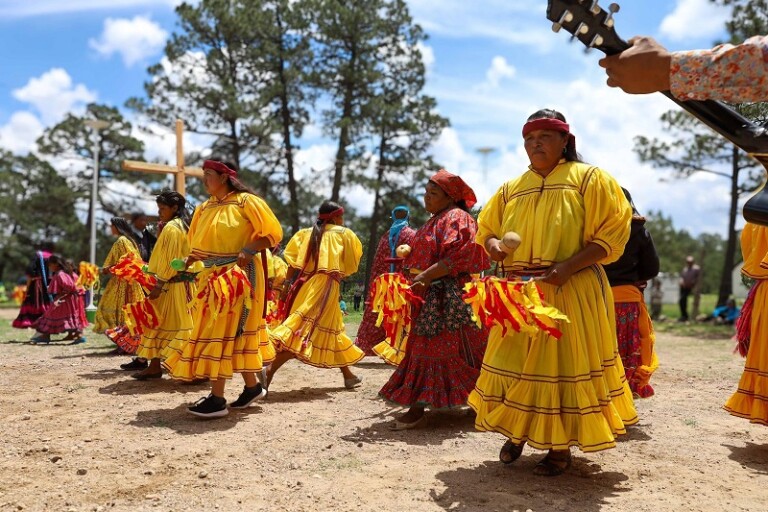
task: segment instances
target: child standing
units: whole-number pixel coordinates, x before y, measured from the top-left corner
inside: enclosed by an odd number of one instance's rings
[[[48,267],[52,277],[47,291],[54,297],[53,303],[39,319],[35,322],[34,326],[39,334],[32,338],[33,343],[49,343],[52,334],[68,333],[67,339],[75,340],[71,344],[85,343],[86,339],[82,336],[82,332],[87,323],[83,300],[84,290],[77,287],[76,283],[78,276],[74,271],[72,264],[59,255],[53,253],[48,260]]]

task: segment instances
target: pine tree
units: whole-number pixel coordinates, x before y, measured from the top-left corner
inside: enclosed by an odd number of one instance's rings
[[[34,155],[20,156],[0,150],[0,223],[3,227],[0,231],[0,281],[10,276],[16,278],[22,275],[36,247],[43,242],[54,243],[58,252],[77,261],[86,257],[88,245],[81,243],[87,235],[86,227],[78,220],[75,209],[78,197],[75,191],[70,188],[66,180],[50,164]]]

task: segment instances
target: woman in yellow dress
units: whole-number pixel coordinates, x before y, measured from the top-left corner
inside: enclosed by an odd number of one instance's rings
[[[291,239],[282,254],[289,266],[286,283],[291,283],[286,302],[287,315],[284,321],[270,332],[270,337],[279,352],[275,360],[268,370],[267,383],[271,382],[277,370],[287,361],[294,358],[312,366],[324,368],[340,368],[344,378],[344,386],[350,390],[360,385],[362,379],[353,374],[349,367],[364,357],[363,353],[346,334],[339,302],[341,280],[357,271],[362,252],[362,244],[354,232],[343,226],[343,207],[334,202],[326,201],[320,206],[317,220],[314,227],[300,230]]]
[[[508,438],[498,457],[506,465],[519,458],[525,444],[548,452],[533,470],[535,474],[549,476],[561,474],[571,465],[570,446],[576,446],[586,453],[615,447],[615,437],[626,432],[625,426],[638,420],[617,347],[613,299],[602,264],[618,260],[630,234],[631,208],[615,180],[605,171],[581,162],[575,148],[575,139],[561,113],[543,109],[530,116],[523,129],[524,145],[531,163],[526,173],[505,183],[480,212],[476,241],[485,247],[492,260],[502,262],[510,277],[536,279],[546,301],[568,316],[569,322],[561,322],[562,337],[558,340],[543,331],[532,337],[524,333],[510,332],[502,338],[500,327],[492,327],[479,379],[467,402],[477,413],[475,425],[478,430],[499,432]],[[501,250],[501,237],[510,230],[519,234],[523,243],[509,256]]]
[[[194,328],[189,341],[180,346],[173,345],[164,364],[174,378],[186,381],[208,378],[212,381],[211,394],[187,409],[192,415],[205,418],[225,417],[229,413],[224,395],[227,380],[236,372],[242,375],[245,386],[238,399],[230,404],[230,408],[244,408],[267,394],[255,377],[265,364],[274,358],[274,350],[269,344],[265,320],[267,276],[265,250],[276,245],[282,238],[282,229],[276,217],[264,201],[246,188],[237,178],[237,172],[232,164],[207,159],[203,165],[203,183],[211,198],[196,208],[189,230],[191,253],[187,261],[188,266],[200,260],[206,268],[198,274],[196,299],[194,311]]]
[[[124,324],[125,320],[122,306],[141,300],[145,295],[139,282],[131,282],[111,276],[103,290],[96,313],[93,329],[94,333],[103,333],[108,329],[113,329]],[[111,230],[113,235],[118,237],[112,246],[101,268],[101,274],[109,274],[109,270],[125,255],[130,254],[141,260],[139,243],[128,222],[123,217],[113,217],[111,221]]]
[[[728,400],[724,407],[732,415],[749,420],[752,423],[768,426],[768,318],[766,306],[768,299],[768,236],[768,228],[747,222],[742,230],[741,239],[742,254],[744,259],[742,275],[754,280],[737,322],[737,339],[739,343],[739,351],[746,359],[745,366],[736,391]]]
[[[160,221],[158,228],[159,234],[148,263],[148,271],[156,277],[157,281],[147,298],[153,306],[160,324],[154,329],[146,329],[141,335],[141,340],[136,353],[138,358],[149,361],[149,367],[131,376],[138,380],[162,378],[161,360],[167,355],[167,349],[173,344],[182,344],[188,339],[192,331],[192,316],[190,310],[190,304],[194,291],[192,284],[171,266],[172,260],[184,260],[189,256],[190,248],[187,236],[186,201],[182,195],[174,191],[167,190],[160,193],[156,199]]]

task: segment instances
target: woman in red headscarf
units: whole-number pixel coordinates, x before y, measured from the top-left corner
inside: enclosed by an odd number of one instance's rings
[[[615,437],[626,432],[625,426],[638,420],[617,347],[613,299],[603,265],[619,259],[629,238],[632,210],[617,182],[605,171],[580,161],[573,136],[561,113],[543,109],[531,115],[523,128],[524,146],[530,160],[528,171],[504,184],[483,208],[478,220],[477,242],[484,245],[492,260],[502,262],[511,279],[535,278],[547,302],[568,316],[569,322],[560,322],[561,336],[558,340],[543,331],[535,335],[492,328],[479,379],[468,403],[477,412],[476,429],[499,432],[508,439],[500,450],[500,461],[508,465],[519,458],[525,444],[548,452],[534,470],[536,475],[553,476],[563,473],[571,464],[570,446],[576,446],[586,453],[615,447]],[[501,250],[502,236],[512,230],[523,240],[514,253],[508,254]]]
[[[414,234],[412,251],[403,264],[405,273],[412,277],[411,289],[424,297],[424,303],[414,318],[404,358],[389,380],[380,391],[380,395],[387,400],[409,407],[408,411],[397,419],[393,428],[399,430],[412,428],[422,421],[426,406],[435,409],[463,406],[475,385],[487,341],[487,331],[476,326],[472,319],[470,307],[462,301],[463,285],[471,279],[470,275],[488,269],[489,262],[482,248],[475,243],[477,224],[468,211],[476,202],[474,191],[459,177],[442,169],[430,179],[425,188],[424,200],[425,208],[433,216]]]

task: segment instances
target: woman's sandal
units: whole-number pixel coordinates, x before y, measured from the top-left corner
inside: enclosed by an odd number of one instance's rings
[[[499,455],[499,459],[502,463],[506,464],[510,464],[517,460],[521,456],[524,447],[524,443],[518,444],[513,443],[511,440],[507,440],[501,449]]]
[[[566,456],[558,455],[553,456],[553,454],[558,452],[550,451],[542,460],[538,462],[533,471],[534,474],[540,476],[557,476],[563,474],[571,465],[572,461],[570,451],[568,451]]]

